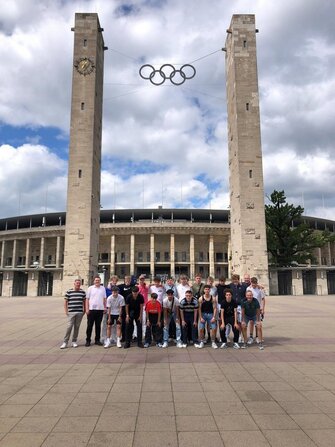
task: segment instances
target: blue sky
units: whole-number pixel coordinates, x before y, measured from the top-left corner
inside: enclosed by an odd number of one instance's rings
[[[275,189],[284,189],[290,202],[304,205],[306,214],[335,219],[334,150],[335,92],[335,38],[334,31],[335,3],[330,0],[302,0],[273,2],[262,0],[236,0],[229,2],[215,0],[123,1],[29,0],[13,0],[3,2],[0,13],[1,98],[0,111],[0,217],[65,210],[67,180],[66,176],[69,136],[73,39],[74,12],[97,12],[104,31],[104,40],[109,49],[105,54],[102,184],[102,204],[104,208],[158,207],[182,207],[229,208],[225,87],[225,65],[223,48],[232,13],[252,13],[256,14],[259,84],[265,193],[269,195]],[[157,88],[139,77],[140,64],[187,63],[196,59],[196,76],[178,88],[169,83]]]

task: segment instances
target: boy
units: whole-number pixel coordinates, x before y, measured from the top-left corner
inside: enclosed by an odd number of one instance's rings
[[[77,341],[80,325],[84,314],[85,306],[86,295],[85,291],[81,289],[81,280],[77,278],[74,282],[74,287],[68,290],[65,295],[64,306],[65,313],[68,318],[68,323],[66,333],[62,344],[59,349],[63,349],[67,348],[68,342],[73,328],[72,345],[74,348],[78,347]]]
[[[180,307],[179,305],[181,319],[183,348],[186,348],[188,339],[192,339],[193,343],[196,344],[198,340],[197,339],[198,315],[198,302],[193,296],[191,290],[187,290],[185,293],[185,298],[180,301]]]
[[[200,297],[198,302],[199,306],[199,323],[200,343],[195,345],[196,348],[203,348],[204,344],[203,340],[205,335],[205,328],[207,324],[210,329],[211,334],[212,346],[213,349],[217,349],[218,347],[215,341],[216,329],[217,302],[216,297],[211,294],[211,285],[208,284],[204,286],[204,295]]]
[[[233,299],[232,295],[231,290],[227,289],[224,294],[224,299],[221,303],[221,319],[220,332],[222,343],[223,344],[219,347],[223,349],[228,347],[227,342],[227,338],[229,335],[230,329],[228,325],[232,328],[234,335],[234,342],[233,349],[241,349],[238,343],[239,335],[239,325],[237,319],[237,303]]]
[[[158,301],[158,297],[157,293],[151,293],[151,299],[147,302],[146,307],[146,326],[145,341],[144,348],[148,348],[151,344],[153,338],[157,346],[161,347],[160,342],[161,344],[161,315],[162,309],[161,305]]]
[[[175,321],[176,329],[176,337],[177,347],[180,348],[182,347],[181,338],[181,332],[179,314],[179,300],[174,295],[174,289],[168,289],[166,293],[167,297],[163,301],[164,326],[163,331],[164,336],[164,340],[162,348],[168,348],[169,333],[169,329],[171,320]]]
[[[117,286],[113,286],[111,289],[112,293],[107,299],[107,337],[103,348],[109,348],[111,345],[111,329],[114,324],[116,324],[116,330],[117,340],[116,344],[118,348],[122,348],[121,341],[121,319],[122,309],[125,305],[124,297],[119,294],[119,290]]]

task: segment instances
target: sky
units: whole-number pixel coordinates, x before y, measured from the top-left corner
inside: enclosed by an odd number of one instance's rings
[[[256,14],[257,50],[265,197],[269,196],[274,189],[285,191],[288,202],[305,207],[305,215],[335,220],[335,2],[331,0],[94,0],[1,0],[0,13],[0,218],[5,217],[66,210],[67,169],[70,121],[74,16],[75,12],[97,12],[103,29],[104,42],[109,49],[105,53],[103,130],[102,135],[102,185],[101,205],[104,209],[125,208],[153,208],[162,207],[227,209],[229,205],[227,124],[224,45],[232,14]],[[183,64],[193,62],[197,74],[179,87],[167,81],[161,86],[154,86],[139,76],[141,64]]]

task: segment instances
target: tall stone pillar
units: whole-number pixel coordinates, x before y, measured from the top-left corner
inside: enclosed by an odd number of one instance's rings
[[[25,258],[26,258],[25,263],[25,267],[27,270],[30,266],[31,247],[31,240],[32,239],[28,238],[26,240],[26,249]]]
[[[212,276],[214,279],[215,277],[214,258],[214,237],[215,236],[211,235],[209,237],[209,276]]]
[[[232,271],[239,274],[249,273],[258,277],[260,282],[268,289],[268,263],[266,239],[262,161],[259,102],[256,51],[255,15],[233,15],[230,26],[227,31],[226,48],[226,75],[228,127],[229,166],[231,239],[232,247]]]
[[[102,119],[103,85],[104,53],[104,41],[97,13],[75,13],[73,67],[71,115],[67,202],[65,239],[63,281],[63,291],[71,287],[75,278],[83,278],[85,286],[91,284],[93,277],[98,271],[99,236],[100,220],[101,137]]]
[[[114,233],[111,237],[111,244],[110,261],[110,273],[111,275],[115,275],[115,237]]]
[[[170,273],[171,277],[174,277],[175,275],[175,236],[176,235],[172,234],[170,236]]]
[[[5,264],[5,249],[6,241],[4,240],[2,241],[1,252],[1,261],[0,268],[4,268]]]
[[[135,236],[136,235],[132,234],[130,236],[130,275],[134,275],[135,273]]]
[[[154,234],[150,234],[150,273],[151,277],[154,277],[155,273],[155,236]]]
[[[61,236],[57,236],[56,243],[56,268],[60,268],[61,262]]]
[[[195,247],[194,238],[194,234],[191,234],[190,237],[190,277],[193,281],[195,274]]]
[[[43,237],[41,237],[40,246],[40,250],[39,265],[40,267],[44,267],[45,263],[45,238]]]
[[[12,259],[12,267],[15,268],[17,264],[16,260],[17,254],[17,241],[15,238],[13,242]]]

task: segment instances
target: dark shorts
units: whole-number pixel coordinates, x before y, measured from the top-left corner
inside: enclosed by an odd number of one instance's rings
[[[118,315],[110,315],[110,323],[108,323],[108,318],[107,321],[107,325],[113,325],[115,323],[119,325],[121,324],[121,317]]]

